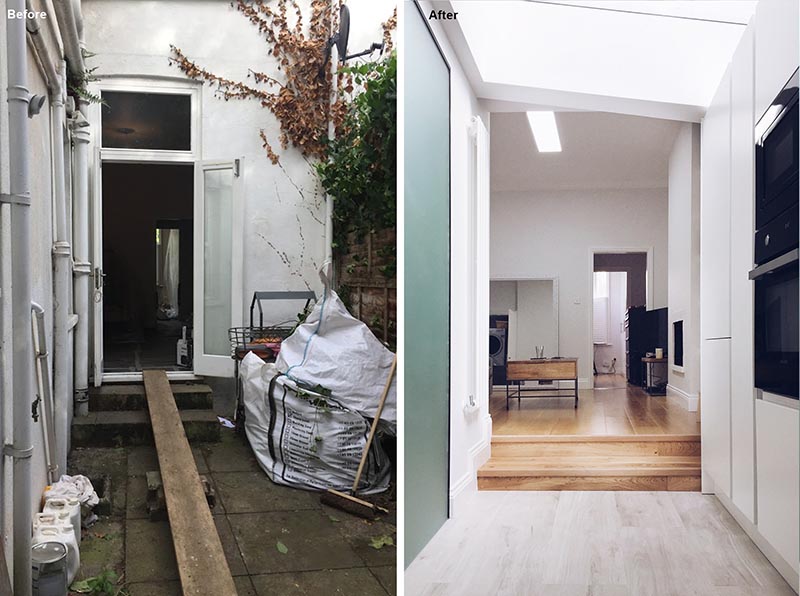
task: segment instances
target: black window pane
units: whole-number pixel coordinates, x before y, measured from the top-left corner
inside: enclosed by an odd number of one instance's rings
[[[169,150],[191,150],[191,99],[189,95],[178,95],[105,91],[101,94],[105,103],[102,107],[102,146],[109,148],[146,149]]]

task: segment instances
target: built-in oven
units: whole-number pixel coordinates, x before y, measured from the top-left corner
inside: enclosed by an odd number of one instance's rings
[[[798,287],[798,249],[796,248],[752,270],[750,277],[755,281],[754,304],[754,330],[755,384],[756,388],[775,395],[798,399],[798,386],[800,378],[799,358],[800,306]]]
[[[756,125],[756,226],[758,230],[792,206],[797,204],[798,196],[798,139],[798,71],[796,71]]]
[[[799,221],[798,152],[798,70],[793,75],[755,127],[756,153],[754,262],[756,266],[750,273],[750,279],[754,281],[754,329],[755,385],[763,397],[775,397],[797,405],[800,381],[799,351],[800,319],[800,304],[798,288]]]

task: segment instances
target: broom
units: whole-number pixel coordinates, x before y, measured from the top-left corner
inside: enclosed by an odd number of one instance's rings
[[[386,509],[355,496],[377,427],[396,369],[397,359],[395,354],[390,372],[381,396],[362,455],[350,495],[330,488],[320,497],[322,503],[368,519],[373,519],[380,514],[389,513]]]

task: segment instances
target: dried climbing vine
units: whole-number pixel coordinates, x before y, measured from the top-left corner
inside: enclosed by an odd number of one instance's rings
[[[255,100],[274,114],[280,125],[279,145],[284,149],[291,145],[299,149],[304,156],[320,160],[326,159],[326,143],[329,118],[338,126],[343,122],[346,110],[344,97],[331,106],[331,72],[324,62],[325,47],[333,29],[337,25],[340,1],[333,6],[329,0],[311,0],[310,16],[306,17],[296,0],[278,0],[274,2],[235,0],[230,4],[250,21],[264,37],[269,47],[267,52],[283,75],[280,79],[260,71],[250,69],[247,82],[236,81],[211,72],[190,59],[181,48],[171,46],[170,64],[175,65],[189,77],[215,86],[217,94],[225,100]],[[262,128],[259,132],[266,153],[274,164],[279,164],[279,155],[273,150],[274,139],[270,139]],[[338,75],[340,88],[346,91],[353,91],[349,75],[343,72]]]

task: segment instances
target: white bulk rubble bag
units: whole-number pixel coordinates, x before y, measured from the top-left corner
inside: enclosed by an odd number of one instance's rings
[[[248,440],[261,467],[274,482],[295,487],[317,490],[334,489],[348,492],[352,487],[370,427],[370,421],[326,390],[302,385],[282,374],[274,364],[266,363],[252,352],[241,361],[240,376],[245,413],[245,429]],[[377,441],[373,441],[359,485],[359,493],[376,493],[388,488],[390,477],[390,462]]]
[[[320,385],[331,391],[332,396],[348,408],[374,419],[395,355],[377,339],[366,324],[350,315],[338,295],[330,289],[327,278],[320,274],[324,286],[324,293],[304,322],[287,338],[283,341],[275,363],[278,369],[292,379],[309,386]],[[396,377],[392,382],[381,416],[381,427],[392,434],[396,434],[397,412]]]

